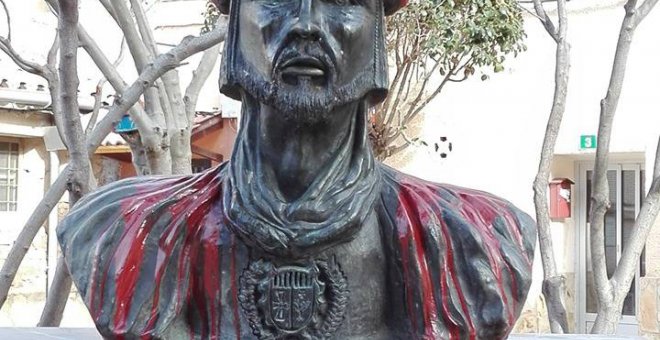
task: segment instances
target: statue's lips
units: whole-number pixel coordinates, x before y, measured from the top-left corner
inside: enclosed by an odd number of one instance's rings
[[[283,76],[296,76],[317,77],[321,77],[325,76],[327,67],[323,62],[316,58],[312,57],[297,57],[288,60],[283,63],[280,67],[280,71]]]

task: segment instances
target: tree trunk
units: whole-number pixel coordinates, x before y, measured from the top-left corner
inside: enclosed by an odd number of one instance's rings
[[[101,170],[99,178],[99,187],[116,181],[121,178],[121,164],[118,160],[111,158],[103,156],[101,159]]]
[[[169,139],[161,139],[162,143],[153,146],[152,147],[153,143],[147,142],[152,145],[147,146],[145,145],[147,160],[150,169],[152,174],[164,175],[171,174],[172,169],[172,165],[171,156],[169,148]],[[147,141],[148,141],[156,136],[147,137]],[[167,140],[167,145],[162,144]],[[142,139],[144,144],[145,137],[143,137]]]
[[[593,186],[590,236],[591,240],[591,254],[595,288],[598,301],[597,318],[591,332],[596,333],[614,334],[618,326],[625,298],[631,287],[639,262],[639,258],[651,228],[660,210],[660,178],[654,178],[649,192],[635,221],[629,241],[611,278],[608,275],[606,265],[604,232],[604,216],[609,206],[609,185],[606,178],[609,159],[609,148],[613,122],[623,85],[628,58],[635,29],[659,0],[647,0],[637,9],[637,0],[628,0],[624,7],[625,13],[617,44],[610,80],[605,98],[601,102],[601,108],[598,133],[598,143],[592,182]],[[660,151],[655,154],[660,157]]]
[[[188,127],[185,131],[180,131],[178,135],[173,135],[172,148],[172,163],[173,173],[177,173],[184,174],[192,172],[191,163],[192,159],[191,146],[191,138],[192,128],[196,111],[196,106],[201,89],[211,73],[220,53],[220,43],[205,51],[197,68],[193,72],[193,76],[186,90],[182,101],[184,105],[183,119]]]
[[[591,212],[590,237],[591,255],[594,278],[594,285],[598,301],[597,322],[592,329],[592,333],[602,333],[613,334],[620,319],[614,319],[617,315],[616,309],[620,312],[621,306],[615,306],[616,297],[607,273],[606,264],[604,232],[604,216],[610,204],[609,199],[609,185],[606,178],[609,159],[609,147],[613,120],[619,100],[625,74],[626,64],[634,32],[633,22],[635,1],[631,0],[626,5],[626,13],[622,26],[615,54],[611,77],[606,96],[601,102],[601,109],[598,133],[597,137],[598,143],[592,182],[593,186]]]
[[[192,172],[191,132],[190,127],[186,129],[180,129],[179,131],[175,131],[172,136],[170,148],[171,149],[172,165],[172,174],[191,174]]]
[[[71,291],[72,283],[64,258],[60,255],[58,259],[55,275],[47,298],[46,303],[37,326],[40,327],[55,327],[60,325],[66,304]]]
[[[559,0],[557,4],[558,8],[558,24],[559,30],[555,32],[554,28],[540,1],[535,1],[536,10],[550,35],[557,42],[555,65],[555,84],[553,102],[546,129],[540,159],[538,171],[534,183],[534,198],[540,250],[544,276],[542,291],[545,298],[549,322],[552,333],[568,333],[568,324],[566,312],[563,302],[564,287],[565,279],[557,271],[550,227],[550,218],[548,208],[548,190],[550,170],[554,154],[554,150],[565,110],[570,66],[570,46],[566,39],[567,27],[567,15],[565,7],[565,0]]]
[[[617,331],[618,324],[621,318],[621,313],[623,302],[621,299],[620,303],[609,302],[607,306],[598,308],[598,313],[596,319],[590,333],[597,334],[613,334]]]
[[[91,169],[87,150],[84,142],[85,136],[80,119],[78,101],[78,90],[79,82],[77,70],[77,52],[79,41],[77,33],[78,21],[78,0],[59,0],[60,15],[58,22],[58,28],[60,40],[60,57],[59,78],[62,84],[59,88],[61,100],[61,105],[64,123],[63,125],[68,144],[67,145],[71,167],[68,173],[68,187],[71,207],[75,204],[78,200],[90,190],[90,183]],[[59,260],[57,266],[55,278],[48,295],[47,302],[38,325],[48,327],[59,326],[65,306],[67,302],[71,287],[71,280],[64,260]]]
[[[51,186],[28,219],[17,238],[14,242],[3,264],[0,274],[0,309],[8,298],[8,293],[21,263],[29,249],[36,235],[48,218],[50,213],[66,190],[67,180],[66,176],[60,175]],[[68,171],[68,166],[64,171]]]

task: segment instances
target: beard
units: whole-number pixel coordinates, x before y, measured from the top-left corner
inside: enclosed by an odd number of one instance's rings
[[[332,109],[337,105],[341,105],[343,100],[337,99],[335,88],[320,88],[312,83],[311,79],[300,79],[297,85],[288,85],[278,81],[274,92],[269,103],[265,103],[270,105],[280,112],[285,120],[290,123],[295,123],[306,126],[321,123],[327,120]]]
[[[296,85],[287,84],[274,72],[272,79],[267,79],[258,72],[252,65],[241,58],[239,53],[237,64],[243,70],[236,70],[236,82],[243,90],[263,104],[273,107],[282,114],[282,118],[295,126],[310,126],[327,122],[332,111],[336,108],[361,100],[373,90],[381,90],[375,83],[373,67],[367,67],[357,74],[349,83],[342,85],[336,85],[332,80],[332,76],[328,76],[329,80],[319,87],[312,79],[299,79]]]

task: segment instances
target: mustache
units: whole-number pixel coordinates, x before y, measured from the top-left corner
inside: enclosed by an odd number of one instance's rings
[[[336,57],[331,48],[327,43],[325,38],[313,41],[304,39],[288,38],[281,46],[278,50],[275,56],[275,61],[272,72],[279,70],[284,63],[292,59],[302,57],[310,57],[315,58],[324,64],[325,68],[333,74],[336,68]]]

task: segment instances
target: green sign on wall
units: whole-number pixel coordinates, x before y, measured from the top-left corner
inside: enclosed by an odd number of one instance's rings
[[[597,146],[597,140],[596,135],[581,135],[580,138],[580,148],[583,149],[595,149]]]

